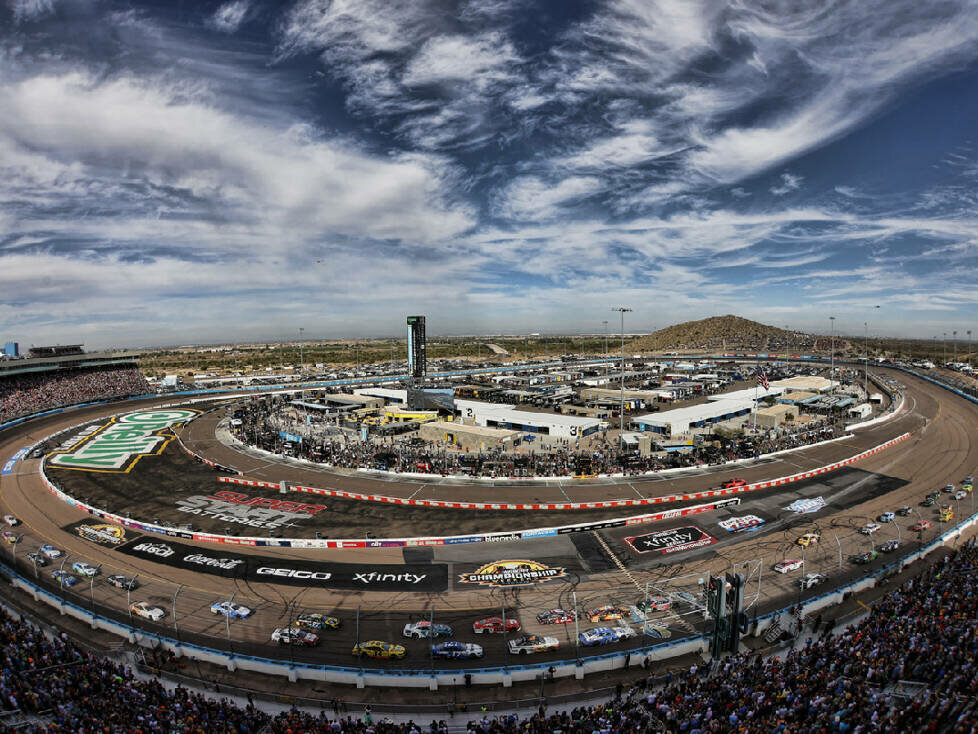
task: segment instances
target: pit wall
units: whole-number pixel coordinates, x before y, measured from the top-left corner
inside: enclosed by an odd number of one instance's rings
[[[705,635],[616,652],[559,662],[439,671],[427,669],[389,671],[363,667],[298,664],[257,656],[236,655],[231,651],[183,643],[168,633],[149,633],[96,613],[42,588],[3,562],[0,571],[11,577],[13,586],[56,609],[63,615],[71,616],[96,629],[100,629],[127,639],[130,643],[149,648],[163,647],[175,654],[225,667],[230,671],[245,670],[284,677],[293,682],[301,679],[368,687],[391,687],[436,690],[443,686],[464,685],[465,675],[471,675],[472,684],[509,687],[515,682],[537,681],[552,669],[554,677],[574,677],[579,680],[590,674],[624,668],[646,657],[659,661],[690,654],[708,655],[709,638]],[[804,616],[820,612],[843,601],[847,596],[870,588],[935,550],[945,546],[955,546],[964,532],[975,526],[978,517],[976,513],[936,538],[929,544],[880,568],[855,582],[807,600],[800,605]],[[792,605],[756,618],[749,635],[760,636],[796,605]]]
[[[527,529],[478,535],[412,538],[362,539],[290,539],[242,537],[188,531],[182,528],[148,523],[120,516],[77,500],[61,490],[45,474],[43,460],[40,469],[41,478],[50,492],[69,505],[98,518],[143,531],[204,542],[213,542],[234,545],[291,547],[298,548],[349,548],[429,546],[525,539],[646,523],[705,512],[740,503],[740,498],[733,495],[780,486],[807,479],[841,468],[878,453],[909,438],[911,434],[906,433],[880,445],[844,460],[808,471],[784,477],[743,486],[640,500],[620,500],[605,502],[527,505],[447,502],[432,500],[407,500],[379,495],[363,495],[341,491],[291,486],[293,491],[361,499],[384,498],[373,500],[390,503],[466,509],[581,509],[644,505],[681,501],[718,498],[707,504],[612,520],[555,527]],[[286,485],[229,477],[220,477],[224,483],[287,491]]]

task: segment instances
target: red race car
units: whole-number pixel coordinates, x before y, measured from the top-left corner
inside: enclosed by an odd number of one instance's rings
[[[723,489],[741,487],[747,486],[747,481],[741,478],[732,478],[725,481],[721,483],[720,488]]]
[[[506,618],[505,621],[499,617],[491,617],[478,620],[473,623],[473,630],[476,634],[491,633],[515,632],[520,630],[520,624],[518,620],[513,618]]]
[[[916,523],[910,527],[910,531],[921,531],[925,530],[929,528],[931,524],[929,521],[924,520]]]
[[[568,611],[558,608],[556,608],[537,614],[537,621],[542,624],[566,624],[575,621],[576,617],[576,613],[572,611]]]

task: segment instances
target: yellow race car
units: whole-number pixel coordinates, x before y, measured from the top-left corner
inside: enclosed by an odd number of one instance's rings
[[[407,653],[403,646],[387,642],[375,640],[358,643],[352,650],[353,655],[359,657],[364,656],[381,659],[403,659]]]
[[[794,542],[801,547],[807,547],[813,544],[817,544],[820,539],[820,535],[818,533],[810,532],[802,535]]]

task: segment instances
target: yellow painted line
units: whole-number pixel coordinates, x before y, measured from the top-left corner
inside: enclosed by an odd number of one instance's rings
[[[867,612],[872,612],[871,608],[864,603],[860,600],[856,599],[856,603],[863,607]]]

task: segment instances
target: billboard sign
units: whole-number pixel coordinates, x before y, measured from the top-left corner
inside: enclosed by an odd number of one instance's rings
[[[685,526],[638,536],[625,537],[625,541],[638,553],[658,552],[664,554],[669,554],[693,549],[710,545],[716,542],[714,538],[695,526]]]

